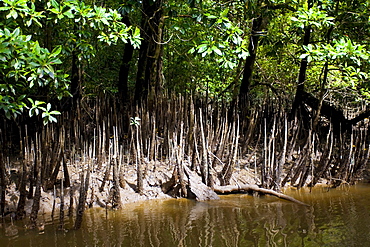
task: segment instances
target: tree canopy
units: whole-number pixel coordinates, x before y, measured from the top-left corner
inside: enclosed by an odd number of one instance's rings
[[[248,101],[248,105],[256,103],[266,97],[283,98],[292,101],[301,90],[317,99],[340,108],[350,104],[362,104],[370,98],[369,85],[369,4],[367,0],[347,1],[317,0],[297,1],[292,0],[256,1],[206,1],[190,0],[185,4],[169,0],[121,1],[107,1],[99,4],[93,1],[48,1],[2,0],[0,8],[1,19],[0,43],[0,107],[8,118],[16,116],[27,110],[30,116],[42,113],[45,122],[57,120],[52,116],[59,113],[49,104],[55,97],[62,101],[71,96],[92,95],[101,92],[116,94],[124,102],[134,98],[138,101],[154,95],[160,95],[168,92],[203,95],[213,101],[226,100]]]
[[[0,101],[0,107],[8,118],[17,116],[27,108],[30,116],[37,115],[42,112],[44,123],[56,121],[53,115],[59,112],[51,110],[51,104],[46,102],[55,97],[60,100],[71,95],[71,75],[69,65],[72,53],[76,53],[79,61],[87,61],[94,56],[99,46],[104,44],[108,45],[115,44],[120,41],[125,43],[129,41],[136,47],[140,44],[138,29],[132,29],[120,21],[121,17],[118,11],[94,5],[89,5],[83,1],[27,1],[23,0],[15,1],[1,1],[0,14],[2,20],[0,34],[0,70],[1,74],[0,85],[1,90]]]

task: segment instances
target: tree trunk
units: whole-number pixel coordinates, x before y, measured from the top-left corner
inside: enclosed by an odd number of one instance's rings
[[[59,224],[59,230],[64,230],[64,187],[63,178],[64,180],[63,176],[61,180],[60,197],[60,207]]]
[[[140,104],[141,100],[146,98],[147,97],[149,84],[145,79],[145,69],[147,66],[147,56],[148,42],[144,41],[141,44],[139,52],[138,71],[137,70],[135,89],[135,94],[134,99],[135,103]]]
[[[127,113],[128,111],[128,104],[130,97],[128,93],[128,88],[129,74],[131,66],[131,62],[133,57],[134,48],[131,43],[126,43],[124,48],[124,52],[122,58],[122,63],[120,67],[119,74],[118,88],[119,102],[120,107],[119,110],[122,117],[122,128],[124,133],[128,133],[129,127],[129,117]],[[122,21],[127,27],[131,25],[130,21],[127,15],[123,15]]]
[[[263,28],[262,23],[263,25],[263,18],[261,17],[257,17],[259,18],[254,19],[252,25],[252,29],[250,38],[250,42],[248,48],[249,55],[245,61],[243,77],[240,88],[239,95],[239,103],[242,110],[244,107],[248,107],[249,103],[249,95],[252,77],[255,62],[257,54],[258,44],[259,38],[259,34],[262,28]]]
[[[66,101],[67,102],[63,107],[64,110],[69,110],[73,107],[75,110],[77,107],[77,102],[81,99],[82,95],[81,89],[82,77],[82,73],[81,64],[78,57],[78,49],[76,44],[74,44],[72,49],[71,60],[71,75],[70,92],[72,96],[72,98],[67,98]],[[77,24],[75,24],[73,28],[76,33],[78,28],[79,28]]]
[[[24,211],[27,195],[27,191],[26,187],[28,178],[28,160],[23,160],[23,167],[21,179],[19,189],[20,194],[17,208],[16,217],[18,219],[22,219],[25,215],[25,209]]]
[[[141,151],[139,137],[139,127],[137,126],[135,127],[136,141],[136,157],[137,175],[137,192],[141,195],[142,195],[144,190],[143,181],[143,169],[141,157]]]
[[[39,160],[35,166],[39,166],[37,168],[36,183],[35,194],[33,198],[33,203],[31,212],[30,217],[30,228],[35,228],[36,226],[38,214],[40,206],[41,192],[41,181],[40,166],[40,161]]]
[[[327,118],[332,122],[333,126],[334,133],[339,133],[339,131],[343,132],[344,131],[350,130],[352,125],[353,124],[358,123],[351,120],[347,120],[343,113],[343,111],[339,109],[336,109],[335,107],[324,101],[323,100],[320,104],[320,100],[315,98],[314,96],[302,90],[299,100],[301,103],[305,103],[313,109],[318,111],[318,106],[320,106],[320,113],[321,115],[326,117]],[[355,119],[359,121],[363,120],[364,119],[358,118]],[[362,116],[366,116],[366,114],[359,114]]]
[[[118,90],[120,102],[120,105],[123,106],[128,102],[128,83],[129,77],[130,65],[133,55],[134,48],[132,44],[130,43],[126,43],[124,48],[124,52],[122,58],[122,63],[120,67],[119,74]],[[129,19],[127,15],[123,15],[122,21],[126,26],[130,26],[131,24]]]
[[[141,29],[142,27],[141,37],[143,37],[142,43],[140,47],[139,54],[138,68],[136,81],[135,94],[135,102],[138,103],[142,100],[146,99],[151,88],[154,87],[154,92],[158,91],[158,86],[160,82],[160,78],[162,66],[161,56],[162,46],[161,41],[162,41],[164,17],[162,15],[162,0],[153,1],[147,0],[142,1],[142,12]]]
[[[112,208],[115,209],[119,209],[122,207],[120,190],[119,175],[118,162],[116,158],[115,160],[111,160],[111,165],[113,168],[113,184],[112,191],[113,189],[112,202]]]
[[[72,61],[71,80],[71,91],[73,104],[71,104],[75,107],[76,107],[76,103],[81,97],[81,87],[80,69],[77,52],[76,50],[73,50],[72,55]]]
[[[6,181],[5,183],[5,165],[3,161],[3,155],[2,150],[4,149],[1,149],[0,152],[0,215],[2,216],[4,215],[5,203]]]
[[[296,92],[295,98],[292,107],[291,114],[291,118],[296,114],[297,114],[299,107],[301,104],[301,98],[302,94],[304,91],[304,86],[306,78],[306,73],[308,65],[308,58],[306,57],[301,60],[298,78],[298,82]],[[306,25],[303,40],[303,46],[307,46],[310,42],[311,31],[311,27]],[[313,4],[312,0],[308,0],[308,9],[312,8]]]
[[[288,4],[269,4],[268,1],[256,1],[255,9],[260,9],[253,14],[258,17],[253,19],[248,49],[249,55],[245,62],[243,76],[239,92],[239,107],[242,113],[247,111],[249,107],[249,96],[251,85],[253,72],[257,54],[257,50],[259,45],[259,37],[265,34],[264,30],[267,26],[269,21],[268,14],[268,10],[284,9],[288,9],[292,11],[296,10]]]
[[[84,179],[84,176],[82,171],[81,178],[81,185],[80,190],[79,203],[77,207],[77,211],[75,224],[74,225],[74,229],[77,230],[81,227],[84,213],[86,200],[89,183],[90,173],[90,164],[86,173],[86,179]]]
[[[70,178],[68,169],[65,156],[64,155],[64,151],[62,151],[62,156],[63,156],[62,160],[63,164],[63,170],[64,182],[64,186],[66,187],[70,187]]]
[[[319,97],[319,101],[317,107],[315,116],[313,122],[313,127],[312,125],[313,130],[316,130],[317,128],[320,117],[322,106],[325,96],[326,92],[325,87],[327,81],[328,71],[328,62],[326,62],[323,69],[323,77],[322,84]]]

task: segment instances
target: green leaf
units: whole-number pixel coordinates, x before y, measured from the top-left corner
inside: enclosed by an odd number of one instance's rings
[[[48,121],[51,122],[57,122],[57,119],[51,115],[48,116]]]
[[[217,19],[218,17],[214,15],[206,15],[208,19]]]
[[[8,10],[12,8],[10,7],[0,7],[0,11],[7,11]]]
[[[137,27],[135,27],[134,30],[133,37],[140,37],[140,29]]]
[[[14,19],[17,19],[18,15],[18,14],[15,10],[11,10],[7,16],[6,17],[6,18],[10,18],[10,17]]]
[[[310,55],[308,54],[303,54],[298,58],[303,59],[304,59],[308,56]]]
[[[220,56],[224,55],[223,54],[222,51],[217,48],[218,47],[213,46],[213,51]]]
[[[72,9],[69,10],[63,13],[64,15],[71,19],[75,17],[76,16],[72,13]]]
[[[62,46],[61,45],[57,45],[59,46],[55,47],[51,53],[52,53],[51,56],[55,57],[59,55],[62,50]]]
[[[53,111],[52,111],[48,114],[55,115],[61,115],[61,112],[55,110]]]
[[[198,53],[202,53],[207,50],[208,44],[202,44],[197,47],[198,51]]]
[[[131,117],[130,120],[130,125],[139,126],[140,124],[140,122],[138,121],[142,120],[138,117],[134,117],[136,118]]]
[[[222,18],[223,17],[226,17],[229,11],[228,7],[227,9],[226,7],[221,13]]]

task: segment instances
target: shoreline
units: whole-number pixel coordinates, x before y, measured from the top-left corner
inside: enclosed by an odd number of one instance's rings
[[[134,176],[135,170],[127,171],[131,176],[125,177],[125,188],[120,188],[121,205],[152,200],[175,199],[177,198],[164,193],[161,187],[161,182],[169,179],[172,173],[170,170],[157,169],[155,170],[148,170],[144,182],[144,191],[142,196],[136,192],[136,177]],[[112,209],[111,196],[112,198],[112,180],[108,180],[103,191],[98,190],[101,183],[100,175],[93,172],[91,175],[90,185],[87,194],[85,208],[103,208]],[[60,212],[61,198],[60,188],[55,188],[56,195],[53,190],[45,191],[41,190],[39,215],[44,214]],[[71,189],[73,192],[73,215],[75,212],[79,198],[79,193],[80,185],[75,175],[71,181],[71,187],[64,188],[63,199],[64,203],[63,207],[65,213],[70,211],[70,197]],[[13,182],[7,189],[6,197],[5,218],[14,218],[17,208],[17,204],[19,197],[19,192]],[[238,185],[241,183],[245,184],[256,185],[257,180],[254,176],[253,172],[246,168],[239,169],[234,172],[231,185]],[[33,199],[27,199],[25,207],[25,218],[29,217],[32,207]],[[287,184],[282,190],[284,191],[288,188],[295,188]],[[323,186],[326,184],[322,183],[315,186]]]

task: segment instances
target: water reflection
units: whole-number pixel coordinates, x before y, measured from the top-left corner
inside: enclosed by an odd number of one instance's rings
[[[220,201],[198,202],[182,199],[177,200],[151,201],[126,206],[122,211],[107,212],[103,209],[86,210],[83,226],[80,230],[57,231],[58,221],[53,222],[50,218],[44,218],[46,225],[43,235],[36,231],[26,231],[23,226],[24,222],[2,224],[0,231],[0,246],[143,246],[363,246],[370,241],[370,210],[369,185],[358,185],[354,187],[343,187],[339,189],[331,190],[316,188],[311,193],[307,190],[288,190],[287,193],[313,206],[306,207],[272,197],[254,197],[246,195],[235,195],[223,196]],[[66,228],[72,228],[74,222],[67,220],[65,224]]]

